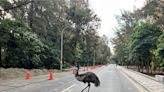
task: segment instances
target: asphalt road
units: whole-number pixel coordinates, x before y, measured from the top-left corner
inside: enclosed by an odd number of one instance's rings
[[[109,66],[104,66],[93,71],[99,78],[101,83],[99,87],[95,88],[93,84],[91,87],[91,88],[90,92],[139,92],[137,88],[118,70],[115,65],[107,65]],[[53,80],[47,80],[32,84],[24,86],[14,88],[3,91],[1,92],[81,92],[81,91],[87,84],[82,83],[76,80],[73,74],[72,76],[71,74],[64,77]],[[87,92],[87,90],[85,91]]]

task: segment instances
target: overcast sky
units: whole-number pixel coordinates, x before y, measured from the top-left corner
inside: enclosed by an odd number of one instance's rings
[[[136,6],[136,8],[140,8],[144,5],[144,1],[146,0],[89,0],[89,4],[91,9],[99,16],[102,21],[101,22],[101,27],[98,31],[100,35],[101,35],[105,34],[110,40],[113,36],[114,38],[114,31],[112,30],[117,24],[117,20],[115,19],[115,15],[119,15],[122,13],[119,11],[124,10],[128,10],[132,11],[134,10],[134,6]],[[111,44],[109,42],[109,44],[111,48]]]

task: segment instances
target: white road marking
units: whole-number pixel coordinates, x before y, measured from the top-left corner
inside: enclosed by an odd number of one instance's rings
[[[58,92],[58,89],[56,88],[54,89],[53,89],[47,92]]]
[[[128,90],[132,90],[132,88],[128,88]]]
[[[77,85],[75,84],[71,85],[71,86],[67,88],[60,92],[65,92],[72,88],[73,87]]]

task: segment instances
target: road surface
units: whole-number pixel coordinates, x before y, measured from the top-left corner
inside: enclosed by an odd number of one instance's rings
[[[118,70],[115,65],[107,65],[109,66],[104,66],[95,70],[93,70],[95,74],[99,77],[100,81],[101,82],[100,87],[95,88],[93,84],[91,87],[91,88],[90,92],[139,92],[137,88]],[[71,74],[64,77],[53,80],[47,80],[32,84],[24,86],[21,86],[17,87],[2,91],[0,92],[81,92],[81,91],[87,84],[82,83],[76,80],[73,75],[72,76]],[[87,92],[87,90],[85,91]]]

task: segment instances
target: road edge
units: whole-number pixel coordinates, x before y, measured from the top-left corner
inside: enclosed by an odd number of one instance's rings
[[[122,70],[117,68],[120,72],[122,75],[123,73],[123,77],[124,76],[133,84],[134,84],[135,87],[141,92],[152,92],[152,91],[145,87],[134,79],[134,78],[131,77],[126,73]]]

